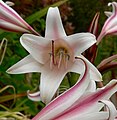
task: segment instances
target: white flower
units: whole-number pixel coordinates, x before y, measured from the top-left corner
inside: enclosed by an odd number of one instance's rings
[[[29,94],[29,98],[36,101],[41,99],[45,104],[49,103],[55,94],[65,75],[69,72],[74,72],[82,74],[85,67],[81,60],[79,60],[75,59],[75,56],[79,56],[87,62],[87,63],[90,67],[90,78],[98,81],[101,80],[101,76],[97,69],[85,58],[80,54],[96,42],[95,36],[93,34],[89,33],[79,33],[68,36],[66,34],[63,27],[61,20],[59,11],[57,7],[54,8],[50,7],[48,11],[46,22],[46,24],[45,37],[37,36],[29,34],[23,34],[21,38],[20,37],[20,41],[22,45],[30,54],[23,59],[7,70],[8,73],[15,74],[33,72],[41,72],[40,85],[40,92],[38,92],[34,94]]]

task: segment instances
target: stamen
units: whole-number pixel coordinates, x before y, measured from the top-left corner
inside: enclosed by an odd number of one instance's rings
[[[54,68],[53,67],[53,58],[52,53],[49,53],[50,57],[50,69]]]
[[[49,53],[50,57],[50,69],[53,69],[53,66],[55,66],[59,68],[61,68],[59,67],[63,64],[64,67],[67,68],[69,59],[70,59],[70,55],[68,53],[67,49],[63,47],[58,48],[60,47],[56,48],[54,47],[56,47],[54,42],[56,41],[52,40],[51,45],[51,52]]]
[[[60,50],[59,55],[58,68],[60,67],[64,53],[64,51],[62,50]]]
[[[67,69],[69,58],[70,60],[70,55],[69,54],[65,54],[65,68]]]

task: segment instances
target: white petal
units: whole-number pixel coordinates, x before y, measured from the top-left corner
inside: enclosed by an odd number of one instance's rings
[[[93,80],[91,80],[88,87],[86,91],[89,92],[95,92],[96,90],[96,82]]]
[[[60,85],[60,84],[62,81],[64,77],[67,72],[64,68],[65,67],[60,67],[59,70],[57,66],[53,67],[51,71],[51,68],[50,70],[49,63],[48,63],[44,65],[43,70],[41,76],[40,88],[41,96],[42,101],[47,104],[48,103],[51,101],[56,92]]]
[[[7,70],[7,73],[14,74],[26,73],[33,72],[41,72],[42,64],[41,64],[37,62],[36,61],[31,55],[26,56],[24,59],[21,60],[17,63],[11,67]]]
[[[90,65],[90,78],[95,81],[102,81],[102,75],[101,74],[95,66],[84,57],[85,56],[80,55],[81,58],[85,60],[85,61],[88,65],[89,67]]]
[[[117,115],[117,111],[114,105],[111,101],[103,100],[100,101],[103,103],[108,107],[109,111],[109,116],[108,120],[114,120],[114,119]]]
[[[33,101],[41,101],[40,95],[40,91],[33,93],[29,93],[29,89],[27,92],[27,94],[28,98]]]
[[[20,37],[20,41],[22,45],[35,59],[36,60],[41,63],[43,64],[48,61],[50,57],[49,53],[51,52],[51,41],[39,36],[28,34],[24,34]]]
[[[112,12],[106,11],[104,12],[107,17],[110,17],[112,14]]]
[[[65,35],[66,37],[66,34],[63,27],[60,15],[59,10],[57,7],[51,8],[53,7],[50,7],[47,14],[46,24],[45,37],[50,39],[53,40],[64,37]]]
[[[108,118],[108,112],[96,112],[98,113],[93,113],[82,115],[76,118],[79,120],[81,119],[82,120],[107,120]],[[71,118],[71,120],[72,120],[72,119]]]
[[[14,3],[10,1],[6,1],[5,3],[9,6],[14,6],[15,4]]]
[[[75,59],[71,67],[70,68],[69,72],[72,72],[82,74],[84,72],[85,68],[85,66],[81,60],[77,59]],[[70,62],[70,61],[69,60],[69,62]]]
[[[33,118],[33,120],[37,120],[38,119],[43,120],[52,119],[61,114],[67,109],[75,103],[83,94],[88,86],[90,80],[89,77],[89,68],[85,63],[86,67],[85,65],[86,68],[84,74],[80,76],[79,80],[75,85],[65,92],[59,96],[57,97],[52,101],[40,112]]]
[[[64,38],[69,44],[74,51],[76,57],[77,54],[78,55],[83,52],[90,47],[95,43],[96,43],[96,38],[93,34],[89,33],[76,33],[78,34],[71,35],[67,37]]]

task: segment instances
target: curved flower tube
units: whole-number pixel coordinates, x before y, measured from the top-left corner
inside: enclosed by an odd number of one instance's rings
[[[114,79],[108,84],[102,88],[99,88],[95,91],[88,92],[86,88],[87,84],[89,85],[89,68],[85,62],[84,61],[86,68],[84,74],[76,84],[71,88],[59,96],[49,103],[46,107],[42,109],[42,111],[37,114],[32,120],[77,120],[83,119],[81,120],[114,120],[117,115],[117,111],[114,105],[109,101],[108,100],[117,90],[117,80]],[[108,106],[108,111],[101,111],[101,109],[105,106],[101,103],[103,103]]]
[[[112,13],[108,12],[106,12],[106,14],[108,17],[108,18],[104,24],[100,34],[97,39],[97,44],[99,44],[104,36],[109,34],[113,35],[117,35],[117,18],[116,20],[117,16],[117,3],[115,2],[111,2],[113,3],[109,3],[108,6],[112,5],[113,9]]]
[[[77,60],[76,61],[75,56],[79,56],[83,58],[87,63],[90,67],[91,76],[90,77],[91,79],[99,81],[102,80],[101,75],[95,67],[85,58],[80,54],[83,52],[96,42],[95,36],[93,34],[89,33],[79,33],[68,36],[66,34],[63,27],[59,11],[57,7],[54,8],[50,7],[48,11],[46,22],[46,24],[45,37],[37,36],[29,34],[23,34],[20,39],[20,41],[22,45],[30,54],[7,70],[8,73],[15,74],[31,72],[41,72],[40,85],[40,94],[37,94],[42,98],[40,98],[45,104],[49,103],[55,94],[65,75],[69,72],[75,72],[81,74],[83,73],[85,67],[81,60]],[[34,100],[34,98],[35,92],[34,94],[28,94],[30,99],[32,95],[33,96],[32,100]],[[37,102],[37,98],[35,98],[36,100]]]
[[[113,103],[109,101],[105,100],[101,100],[101,102],[105,104],[107,107],[109,111],[109,120],[115,120],[115,118],[117,115],[117,111]]]
[[[14,10],[1,0],[0,1],[0,28],[8,31],[19,32],[28,33],[32,33],[36,35],[39,35],[33,28],[20,17],[17,12],[14,11]]]

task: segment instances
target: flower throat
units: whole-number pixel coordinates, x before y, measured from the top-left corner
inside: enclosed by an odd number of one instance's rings
[[[50,55],[50,67],[52,70],[53,66],[57,66],[59,69],[62,64],[65,66],[66,69],[67,67],[69,59],[70,61],[70,56],[67,49],[66,48],[62,46],[58,47],[55,47],[55,43],[52,39],[51,46],[51,52],[49,53]]]

